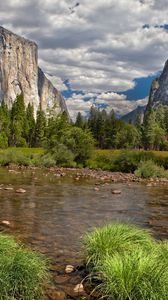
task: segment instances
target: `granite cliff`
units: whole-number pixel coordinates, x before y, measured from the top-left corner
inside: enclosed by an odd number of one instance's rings
[[[165,64],[164,68],[160,76],[160,77],[154,79],[151,85],[151,86],[148,103],[147,106],[139,107],[132,111],[126,115],[121,117],[122,120],[126,122],[128,122],[130,119],[134,124],[136,117],[140,118],[141,122],[143,122],[143,119],[146,112],[151,108],[156,108],[160,105],[168,105],[168,59]]]
[[[156,78],[152,83],[150,92],[149,101],[147,106],[147,110],[150,108],[154,108],[156,107],[160,104],[164,105],[168,105],[168,61],[166,61],[164,68],[159,78]]]
[[[33,42],[23,38],[9,31],[2,27],[0,27],[0,101],[4,100],[4,101],[10,108],[17,95],[23,93],[26,107],[30,102],[34,107],[35,113],[40,106],[46,113],[50,110],[56,114],[60,112],[67,111],[66,105],[64,99],[59,92],[47,78],[43,72],[38,66],[38,46]]]

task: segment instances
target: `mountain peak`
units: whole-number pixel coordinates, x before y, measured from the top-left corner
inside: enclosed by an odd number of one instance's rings
[[[147,109],[155,107],[159,105],[160,104],[164,105],[168,105],[168,59],[165,63],[163,70],[159,78],[156,78],[152,83],[151,88],[148,105],[147,104]]]
[[[55,113],[57,114],[63,111],[67,111],[64,99],[58,91],[46,77],[42,71],[39,72],[38,63],[38,47],[35,43],[17,35],[1,26],[0,27],[0,102],[3,100],[10,108],[17,95],[22,93],[24,96],[25,105],[33,104],[35,113],[40,106],[46,113],[55,106]]]

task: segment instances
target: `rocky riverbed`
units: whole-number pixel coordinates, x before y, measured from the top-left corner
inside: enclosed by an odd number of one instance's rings
[[[30,170],[34,171],[39,170],[43,170],[57,177],[63,177],[68,176],[72,178],[75,178],[76,182],[83,178],[90,178],[96,180],[95,186],[96,185],[101,185],[105,183],[129,183],[133,182],[138,183],[143,183],[147,185],[147,186],[168,185],[168,178],[159,178],[155,177],[147,178],[142,178],[138,177],[134,174],[130,173],[114,172],[99,170],[94,170],[86,168],[81,169],[77,168],[55,168],[57,167],[50,168],[28,167],[21,166],[17,166],[13,165],[8,167],[7,168],[9,172],[17,175],[18,174],[22,171],[26,170]]]

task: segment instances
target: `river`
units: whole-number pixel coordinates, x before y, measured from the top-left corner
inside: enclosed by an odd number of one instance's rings
[[[103,184],[95,190],[95,180],[88,178],[80,178],[77,181],[74,176],[58,177],[56,173],[51,173],[46,170],[27,170],[17,171],[13,173],[6,169],[0,169],[0,223],[4,220],[10,222],[10,226],[6,226],[1,223],[0,230],[14,235],[22,241],[45,254],[51,259],[52,263],[51,271],[53,275],[53,284],[56,288],[70,293],[74,284],[77,283],[78,277],[67,277],[64,273],[64,269],[67,264],[77,265],[81,262],[82,235],[93,227],[98,226],[114,221],[123,221],[138,225],[141,227],[150,229],[152,234],[159,239],[168,239],[168,186],[164,187],[148,187],[144,184],[131,183],[119,184],[113,183],[107,184]],[[121,195],[113,195],[111,192],[112,188],[121,190]],[[27,191],[23,194],[19,194],[15,192],[18,188],[22,188]],[[5,190],[6,187],[10,187],[14,190]]]

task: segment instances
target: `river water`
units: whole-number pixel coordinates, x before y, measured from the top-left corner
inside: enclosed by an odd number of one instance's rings
[[[75,283],[75,279],[68,279],[64,273],[64,269],[67,264],[77,265],[81,260],[82,235],[93,227],[114,221],[120,221],[129,222],[151,230],[152,234],[159,239],[168,239],[168,187],[147,187],[146,185],[133,183],[129,184],[104,184],[100,186],[98,191],[95,191],[95,180],[88,178],[80,178],[77,181],[74,176],[57,177],[57,174],[46,172],[48,171],[21,171],[13,173],[6,169],[0,169],[0,222],[6,220],[10,222],[10,226],[0,225],[0,230],[12,234],[37,250],[47,255],[52,260],[52,270],[54,281],[54,285],[63,290],[71,289],[71,286]],[[121,195],[113,195],[111,192],[112,188],[121,190]],[[26,194],[19,194],[14,191],[20,187],[26,190]],[[13,190],[5,190],[5,187],[13,187]]]

